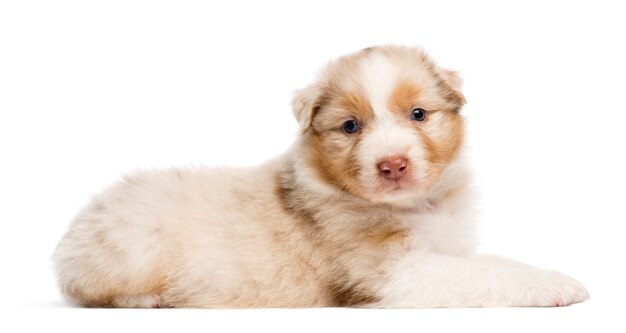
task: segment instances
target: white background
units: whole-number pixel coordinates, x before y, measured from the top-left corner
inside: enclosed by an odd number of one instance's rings
[[[617,2],[457,2],[316,2],[229,1],[219,5],[209,1],[4,1],[0,3],[0,270],[1,331],[24,331],[30,328],[73,331],[209,331],[246,330],[324,331],[328,330],[411,331],[461,330],[518,331],[577,330],[598,331],[623,329],[624,285],[626,164],[623,160],[626,140],[624,9]],[[464,78],[470,150],[482,196],[480,234],[483,251],[507,256],[545,268],[558,269],[581,280],[590,290],[592,300],[569,308],[542,309],[366,310],[332,309],[295,310],[106,310],[73,308],[64,302],[56,289],[50,256],[73,216],[89,197],[123,173],[140,168],[198,165],[255,165],[287,149],[298,131],[289,106],[292,91],[305,85],[328,59],[372,45],[390,43],[424,46],[441,65],[460,71]]]

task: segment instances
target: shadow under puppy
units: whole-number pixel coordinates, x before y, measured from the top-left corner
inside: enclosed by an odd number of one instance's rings
[[[456,73],[438,67],[421,49],[397,46],[378,46],[344,56],[329,63],[313,84],[297,92],[292,105],[302,133],[288,153],[255,168],[204,168],[141,172],[127,177],[94,198],[90,205],[80,212],[54,254],[61,290],[70,300],[86,306],[121,307],[317,307],[326,306],[415,307],[559,306],[587,300],[588,293],[580,283],[560,273],[541,270],[503,258],[474,255],[473,218],[468,169],[461,156],[464,132],[463,119],[459,113],[465,101]]]

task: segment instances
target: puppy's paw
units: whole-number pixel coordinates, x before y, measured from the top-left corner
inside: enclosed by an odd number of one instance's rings
[[[553,284],[552,289],[556,297],[554,298],[552,303],[548,306],[564,306],[585,301],[589,299],[589,294],[586,288],[578,281],[566,275],[556,272],[549,272]]]
[[[565,306],[581,302],[589,299],[589,294],[585,287],[578,281],[561,273],[553,271],[542,271],[541,274],[538,274],[528,287],[522,306],[551,307]]]

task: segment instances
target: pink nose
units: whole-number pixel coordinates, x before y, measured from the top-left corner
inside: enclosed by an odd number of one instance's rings
[[[405,176],[407,172],[408,167],[408,163],[407,159],[403,156],[389,156],[379,163],[378,166],[379,171],[382,177],[389,180],[399,180]]]

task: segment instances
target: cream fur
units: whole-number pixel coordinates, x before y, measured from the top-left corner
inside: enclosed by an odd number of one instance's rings
[[[559,273],[544,271],[506,259],[474,255],[473,210],[469,171],[460,152],[447,146],[462,133],[453,130],[450,119],[457,119],[462,99],[459,77],[434,65],[420,50],[400,47],[377,47],[343,57],[330,64],[319,80],[299,92],[294,101],[294,112],[304,132],[289,152],[256,168],[206,168],[145,171],[130,175],[95,197],[90,205],[79,213],[54,254],[61,290],[70,300],[88,306],[139,307],[317,307],[321,306],[412,307],[555,306],[583,301],[589,297],[581,283]],[[399,154],[406,156],[412,167],[402,190],[383,190],[376,166],[382,158]],[[398,82],[409,81],[419,93],[414,102],[433,111],[428,120],[418,124],[409,119],[410,109],[391,112],[390,101]],[[339,104],[335,99],[357,91],[368,106],[356,113]],[[363,118],[363,130],[357,134],[342,133],[340,119]],[[333,170],[333,158],[353,164],[347,171]],[[438,151],[455,151],[447,156],[435,158]],[[334,156],[320,155],[319,150]]]

